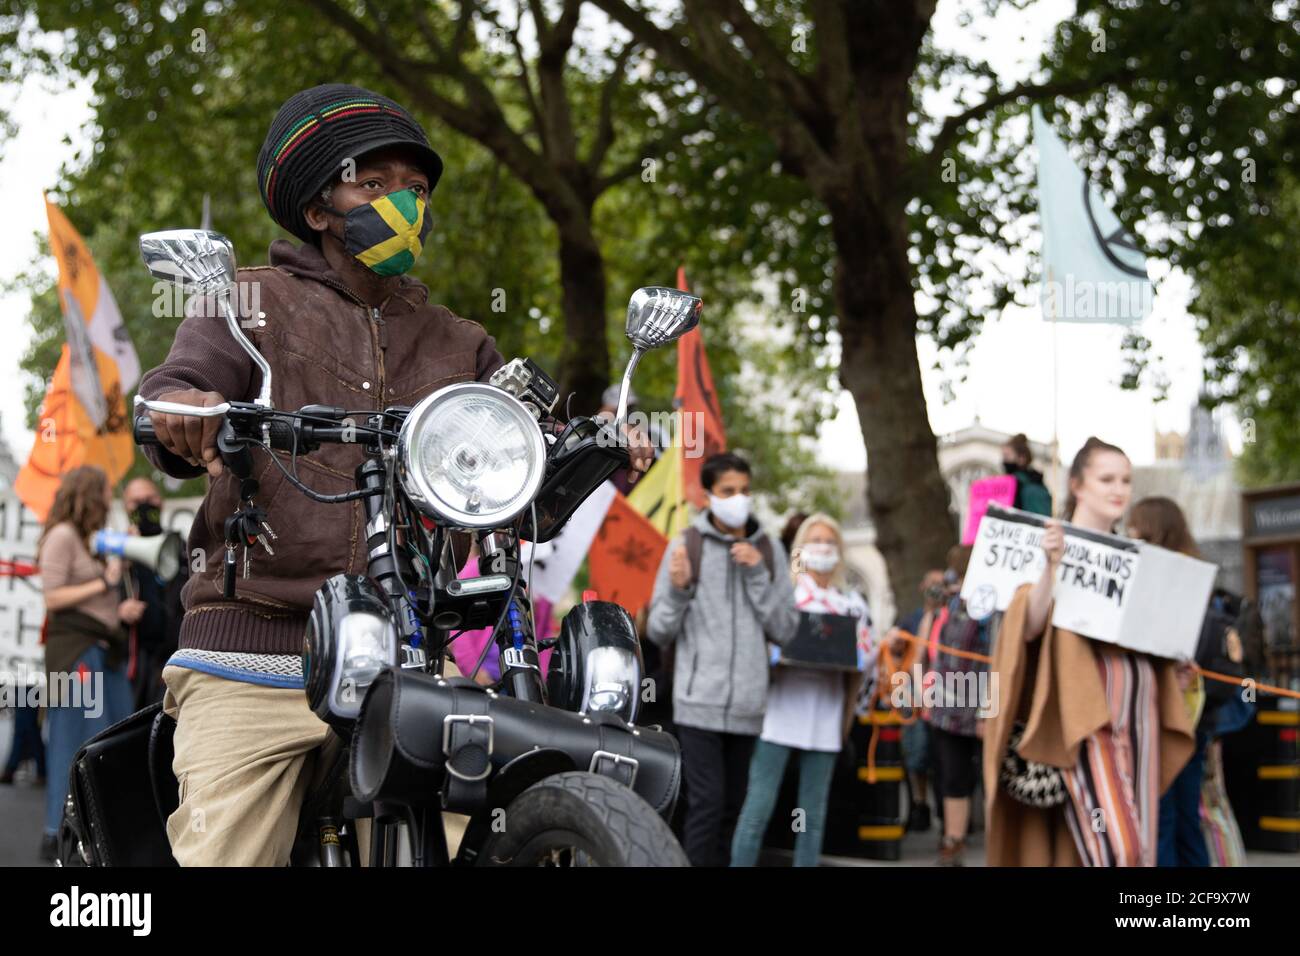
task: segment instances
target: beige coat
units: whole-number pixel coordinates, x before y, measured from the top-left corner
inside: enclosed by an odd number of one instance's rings
[[[989,719],[984,738],[983,767],[986,796],[987,862],[990,866],[1081,865],[1061,807],[1044,810],[1022,804],[1010,797],[998,784],[999,765],[1016,719],[1024,719],[1026,726],[1019,752],[1024,758],[1063,768],[1074,767],[1083,739],[1110,723],[1103,682],[1096,664],[1094,643],[1078,634],[1048,625],[1041,638],[1026,643],[1024,632],[1031,585],[1020,587],[1004,615],[991,667],[998,675],[998,716]],[[1194,751],[1193,732],[1177,682],[1175,661],[1155,660],[1160,728],[1159,742],[1160,790],[1163,794]]]

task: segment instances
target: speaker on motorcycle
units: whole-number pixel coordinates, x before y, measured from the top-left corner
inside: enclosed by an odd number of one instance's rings
[[[149,568],[164,582],[170,582],[179,574],[183,553],[183,547],[179,533],[171,532],[147,536],[137,536],[107,529],[97,531],[92,540],[93,553],[102,556],[118,556]]]
[[[349,733],[369,685],[383,669],[398,663],[399,640],[385,600],[372,580],[361,575],[339,574],[326,580],[316,592],[306,631],[302,659],[305,688],[310,707],[317,716],[345,735]]]
[[[548,669],[548,693],[551,704],[577,713],[606,712],[616,714],[630,724],[634,723],[639,710],[641,683],[644,669],[640,646],[632,619],[624,608],[616,603],[592,600],[578,605],[566,615]]]

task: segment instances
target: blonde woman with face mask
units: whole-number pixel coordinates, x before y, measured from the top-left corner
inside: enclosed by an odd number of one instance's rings
[[[817,866],[820,857],[831,776],[848,727],[848,718],[863,676],[813,668],[780,661],[779,651],[773,650],[774,664],[762,732],[751,761],[747,794],[736,828],[732,849],[732,866],[755,866],[788,761],[794,756],[799,762],[798,807],[804,811],[804,828],[795,838],[794,866]],[[807,518],[796,533],[791,550],[796,607],[802,612],[848,616],[857,619],[859,671],[868,673],[877,655],[871,636],[871,618],[866,600],[846,585],[841,528],[832,517],[818,513]]]

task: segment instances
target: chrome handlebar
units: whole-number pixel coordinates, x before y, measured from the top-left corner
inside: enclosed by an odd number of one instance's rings
[[[230,410],[231,406],[230,402],[223,402],[213,406],[198,406],[180,403],[157,400],[148,400],[137,394],[134,399],[134,405],[136,409],[143,407],[148,410],[166,414],[185,415],[191,415],[197,417],[216,417],[224,415]]]

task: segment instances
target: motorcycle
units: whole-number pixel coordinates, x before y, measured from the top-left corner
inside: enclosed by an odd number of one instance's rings
[[[413,405],[356,411],[315,404],[289,412],[271,406],[271,368],[244,334],[232,305],[236,259],[231,241],[212,231],[174,230],[141,236],[141,252],[150,274],[216,301],[233,336],[262,372],[258,398],[203,407],[136,398],[135,441],[157,444],[150,412],[222,418],[216,444],[223,463],[240,480],[241,507],[227,519],[223,581],[227,598],[235,597],[236,551],[267,542],[269,516],[258,504],[254,452],[266,453],[298,491],[321,503],[363,502],[369,562],[366,575],[336,574],[318,588],[304,636],[302,667],[308,704],[336,732],[317,759],[319,770],[302,808],[291,861],[295,865],[400,865],[688,865],[667,823],[681,787],[680,749],[659,727],[636,725],[644,672],[636,629],[620,605],[587,599],[566,614],[557,638],[535,639],[524,552],[553,539],[583,501],[615,471],[631,462],[621,433],[633,371],[645,352],[672,342],[699,324],[701,300],[661,286],[638,289],[628,303],[626,333],[633,346],[614,421],[579,416],[562,423],[551,416],[559,399],[557,385],[531,359],[514,359],[485,381],[449,384]],[[164,824],[179,803],[171,766],[174,721],[156,703],[89,741],[74,761],[64,825],[64,861],[98,865],[173,864]],[[332,442],[357,442],[365,452],[350,493],[322,495],[298,479],[296,457]],[[443,675],[451,643],[464,632],[488,627],[493,634],[468,678]],[[479,576],[460,579],[454,541],[469,538],[479,547]],[[443,811],[469,817],[455,856],[449,855]],[[472,679],[495,646],[501,680],[484,687]],[[545,682],[537,655],[553,647]],[[363,820],[371,821],[365,847],[357,834]]]

